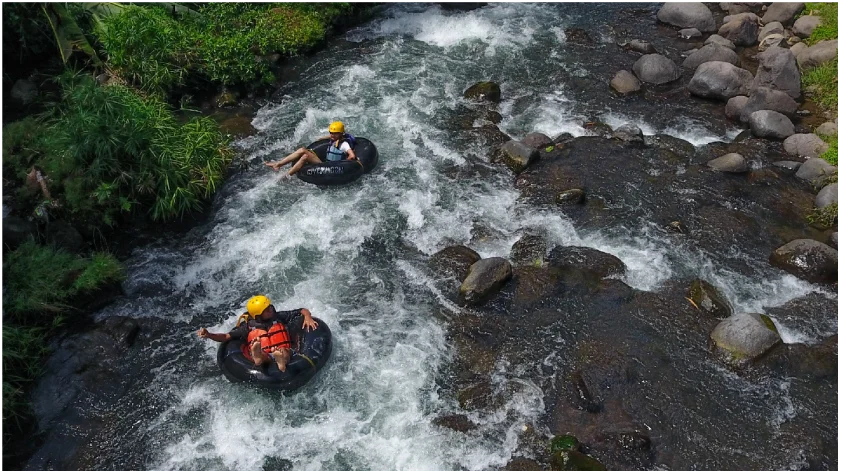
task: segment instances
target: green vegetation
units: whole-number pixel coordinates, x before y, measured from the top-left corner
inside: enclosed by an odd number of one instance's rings
[[[827,229],[837,224],[838,207],[836,202],[821,209],[815,208],[812,213],[807,216],[807,220],[809,224],[821,229]]]
[[[838,19],[838,3],[806,3],[803,14],[818,15],[821,19],[821,23],[813,32],[810,37],[806,39],[807,44],[812,45],[822,40],[833,39],[837,39],[837,35],[838,27],[837,23]]]
[[[829,144],[829,149],[820,156],[821,158],[825,160],[829,163],[835,166],[838,164],[837,157],[838,139],[837,135],[828,136],[824,135],[820,135],[823,140]]]
[[[814,87],[813,97],[814,101],[824,108],[829,110],[837,108],[838,90],[837,76],[838,62],[837,58],[814,68],[804,71],[802,77],[802,85],[807,88]]]
[[[64,251],[30,241],[23,244],[14,251],[6,252],[3,264],[4,287],[3,312],[3,421],[12,420],[20,430],[21,423],[29,414],[29,408],[24,395],[26,388],[38,376],[47,345],[44,338],[63,323],[67,314],[74,310],[68,304],[73,297],[122,280],[123,272],[119,262],[111,255],[104,253],[95,253],[89,260]],[[12,429],[6,428],[3,435],[9,435]]]

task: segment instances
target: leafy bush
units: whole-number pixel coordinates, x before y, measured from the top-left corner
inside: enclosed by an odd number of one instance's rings
[[[219,131],[216,123],[207,117],[194,118],[182,125],[175,120],[169,108],[162,100],[152,97],[144,98],[128,87],[117,85],[99,86],[89,77],[63,76],[63,99],[53,120],[45,143],[48,151],[40,163],[53,182],[60,184],[66,209],[80,218],[96,220],[112,226],[120,213],[133,210],[136,204],[149,211],[154,219],[165,220],[174,218],[201,207],[203,200],[210,197],[223,177],[233,154],[228,145],[228,138]]]
[[[838,3],[807,3],[803,12],[821,17],[821,23],[813,32],[806,42],[811,45],[823,40],[838,38]]]
[[[101,252],[97,252],[92,255],[85,268],[73,283],[72,290],[80,292],[92,291],[110,282],[121,281],[124,277],[124,272],[122,267],[115,257],[107,253]]]
[[[30,116],[16,122],[11,123],[3,127],[2,136],[3,174],[7,179],[12,177],[23,179],[44,151],[41,141],[45,128],[42,122],[34,117]]]

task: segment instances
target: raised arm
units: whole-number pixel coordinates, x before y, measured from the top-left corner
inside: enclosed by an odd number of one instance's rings
[[[198,330],[197,335],[200,338],[205,338],[210,339],[216,342],[225,342],[231,339],[230,333],[213,333],[209,332],[206,328],[203,327]]]

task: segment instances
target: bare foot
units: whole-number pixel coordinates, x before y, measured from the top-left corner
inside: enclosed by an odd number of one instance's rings
[[[272,354],[271,354],[277,364],[278,368],[281,372],[286,372],[286,366],[290,358],[290,351],[287,349],[275,350]]]
[[[261,345],[259,341],[254,341],[250,347],[250,351],[253,361],[258,365],[262,364],[265,360]]]
[[[272,168],[275,171],[279,171],[280,167],[279,163],[275,162],[266,162],[265,165]]]

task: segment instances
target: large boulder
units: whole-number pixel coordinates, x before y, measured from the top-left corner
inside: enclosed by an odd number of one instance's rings
[[[657,14],[657,19],[664,23],[683,28],[696,28],[703,32],[710,32],[715,31],[715,22],[712,13],[708,7],[702,3],[698,2],[692,2],[688,3],[665,3],[660,9]]]
[[[752,133],[757,137],[766,138],[784,139],[794,134],[794,127],[791,121],[784,114],[770,110],[761,110],[750,115],[749,121]]]
[[[635,125],[629,124],[624,124],[613,131],[613,138],[628,142],[640,143],[644,143],[644,136],[642,130]]]
[[[753,81],[753,75],[748,71],[735,66],[729,63],[718,61],[712,61],[701,64],[696,70],[687,87],[691,94],[702,97],[726,100],[732,97],[740,95],[749,95]]]
[[[780,268],[800,278],[813,283],[833,283],[837,281],[837,269],[838,265],[837,250],[819,241],[808,239],[796,239],[778,248],[771,253],[769,261],[773,266]]]
[[[742,17],[723,24],[718,31],[719,35],[731,41],[737,46],[744,46],[748,47],[757,43],[759,31],[759,24],[753,19],[749,17]]]
[[[803,70],[813,68],[830,61],[837,57],[837,39],[821,41],[816,44],[801,51],[797,56],[797,62]]]
[[[516,266],[542,266],[543,264],[547,249],[547,242],[545,238],[539,235],[526,233],[512,247],[510,257],[511,263]]]
[[[837,171],[837,168],[821,158],[810,158],[805,161],[798,169],[796,173],[796,177],[806,181],[815,186],[820,186],[832,175]]]
[[[794,55],[790,50],[778,47],[772,47],[767,50],[758,54],[759,64],[754,82],[754,88],[759,87],[767,87],[785,92],[796,100],[800,95],[801,82],[800,72],[797,66],[797,60]]]
[[[717,44],[725,47],[734,51],[736,47],[733,42],[717,34],[713,34],[703,43],[706,45],[713,44]]]
[[[526,169],[530,163],[538,158],[539,153],[536,149],[516,140],[512,140],[505,143],[500,149],[501,158],[504,164],[515,173],[519,173]]]
[[[624,263],[617,257],[589,247],[563,246],[558,246],[551,250],[546,259],[549,266],[571,270],[578,270],[592,275],[599,279],[611,276],[620,276],[624,274],[626,268]]]
[[[748,122],[751,114],[760,110],[772,110],[790,116],[794,116],[799,106],[800,105],[786,93],[781,91],[762,86],[754,88],[739,115],[740,120],[744,122]]]
[[[552,144],[552,139],[548,136],[542,133],[536,132],[530,132],[520,141],[525,145],[531,148],[538,150]]]
[[[685,69],[694,70],[702,63],[713,61],[720,61],[729,63],[738,66],[740,63],[738,55],[732,50],[724,46],[713,43],[701,48],[685,59],[682,65]]]
[[[689,291],[689,298],[699,310],[706,314],[719,319],[726,319],[732,315],[732,310],[731,306],[719,289],[706,281],[698,279],[691,283]]]
[[[778,22],[771,22],[762,27],[759,32],[758,36],[758,40],[761,41],[766,37],[771,34],[784,34],[785,30],[782,24]]]
[[[808,38],[812,33],[821,23],[821,18],[817,16],[805,15],[807,16],[802,16],[796,20],[792,28],[792,33],[802,38]]]
[[[725,116],[730,119],[739,120],[742,112],[750,97],[744,96],[736,96],[729,99],[725,107]]]
[[[786,26],[791,24],[796,14],[803,10],[805,3],[785,3],[775,2],[770,5],[762,18],[762,22],[766,24],[777,21]]]
[[[637,77],[642,81],[654,84],[664,84],[676,80],[680,78],[680,70],[676,64],[670,59],[660,54],[649,54],[641,57],[635,62],[632,68]]]
[[[743,173],[749,170],[747,162],[741,154],[735,153],[729,153],[707,162],[707,166],[716,171],[734,173]]]
[[[833,204],[838,204],[838,183],[831,183],[819,191],[816,197],[815,202],[815,206],[820,209],[827,207]]]
[[[500,87],[497,83],[489,81],[481,81],[468,88],[464,93],[464,98],[481,101],[485,101],[495,103],[499,103],[501,99],[501,92]]]
[[[610,82],[610,87],[617,91],[619,93],[624,95],[639,91],[641,87],[640,81],[630,72],[626,70],[619,70]]]
[[[811,158],[816,158],[821,156],[830,146],[825,142],[816,134],[810,133],[808,134],[795,134],[790,136],[784,140],[783,145],[786,152],[793,155]]]
[[[730,361],[741,364],[751,361],[761,356],[781,341],[779,334],[771,319],[765,315],[754,313],[740,313],[727,318],[718,324],[710,335],[716,349],[727,355]]]
[[[466,246],[458,245],[448,247],[443,249],[431,256],[428,264],[433,270],[442,274],[446,277],[452,277],[459,281],[463,281],[467,276],[470,267],[475,263],[481,259],[481,255]]]
[[[471,266],[468,274],[460,287],[459,292],[461,301],[469,305],[479,305],[485,302],[498,292],[501,287],[512,277],[513,272],[512,267],[508,260],[498,257],[492,257],[479,260]]]

